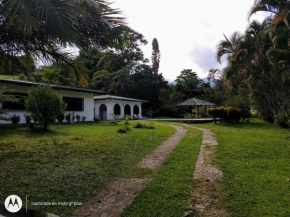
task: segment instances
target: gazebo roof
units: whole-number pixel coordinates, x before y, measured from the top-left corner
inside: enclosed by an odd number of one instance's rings
[[[192,98],[190,99],[185,101],[178,104],[176,105],[179,106],[215,106],[215,104],[210,102],[204,101],[196,98]]]

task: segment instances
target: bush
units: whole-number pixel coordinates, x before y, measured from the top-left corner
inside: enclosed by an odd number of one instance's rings
[[[18,124],[19,123],[21,119],[19,115],[15,115],[15,114],[11,116],[10,119],[12,122],[12,124]]]
[[[117,132],[120,133],[126,133],[127,132],[126,128],[120,128],[120,130],[119,128]]]
[[[44,129],[46,130],[48,126],[48,125],[51,121],[56,119],[58,114],[65,111],[66,106],[63,102],[61,96],[54,91],[53,91],[51,87],[47,86],[41,86],[39,87],[32,87],[28,92],[28,96],[26,100],[25,104],[27,111],[31,113],[33,117],[34,117],[42,124]]]
[[[135,127],[136,128],[143,128],[145,126],[140,123],[137,123]]]
[[[288,128],[289,126],[290,119],[288,115],[286,113],[282,112],[281,112],[275,116],[274,122],[277,126],[278,125],[283,128]]]
[[[65,117],[63,112],[61,112],[57,115],[57,119],[59,123],[62,123]]]
[[[26,122],[26,123],[28,126],[31,122],[32,118],[31,114],[25,113],[24,115]]]
[[[229,122],[236,122],[240,121],[241,117],[241,114],[239,109],[232,107],[218,107],[216,108],[212,108],[208,109],[208,115],[214,118],[216,123],[216,118],[220,118],[220,121]]]
[[[70,123],[71,122],[70,117],[70,113],[66,113],[68,114],[65,114],[65,118],[68,123]]]
[[[154,129],[154,126],[153,128],[152,123],[148,126],[144,124],[138,123],[137,123],[135,127],[136,128],[141,129],[139,128],[150,129]]]
[[[154,113],[154,117],[178,117],[179,114],[178,109],[176,106],[168,104],[164,104],[166,105],[162,105],[159,110]],[[152,117],[153,114],[152,114],[150,110],[149,109],[149,114],[148,116],[148,111],[146,112],[146,116],[151,117]]]
[[[78,113],[76,116],[76,120],[79,122],[81,119],[81,117]]]
[[[85,122],[86,118],[86,116],[82,116],[82,121]]]

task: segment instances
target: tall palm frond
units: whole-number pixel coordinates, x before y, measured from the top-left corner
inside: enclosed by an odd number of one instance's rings
[[[17,57],[24,55],[28,55],[36,59],[40,59],[46,62],[53,62],[66,67],[74,72],[76,78],[83,84],[86,76],[82,71],[77,70],[78,67],[73,67],[72,58],[61,50],[67,46],[72,46],[81,49],[91,49],[98,48],[100,49],[112,46],[119,42],[120,38],[118,37],[119,31],[115,31],[116,27],[124,24],[119,11],[111,8],[109,3],[105,0],[85,0],[81,1],[77,0],[6,0],[0,10],[0,14],[5,15],[5,20],[0,27],[0,65],[6,64],[17,63]]]

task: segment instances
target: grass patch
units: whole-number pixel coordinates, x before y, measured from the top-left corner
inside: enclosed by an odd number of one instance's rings
[[[128,172],[124,178],[152,178],[154,176],[154,172],[150,169],[146,168],[132,167],[134,168],[131,168],[129,172]]]
[[[210,129],[215,133],[219,144],[217,148],[217,163],[224,173],[224,178],[221,187],[221,193],[224,198],[223,203],[231,216],[239,217],[276,216],[290,216],[290,184],[289,180],[290,176],[290,141],[285,138],[290,135],[288,131],[275,125],[256,119],[250,119],[249,123],[243,122],[239,124],[216,124],[199,124],[198,126]]]
[[[0,78],[7,79],[18,79],[18,76],[8,75],[0,75]]]
[[[136,217],[140,216],[147,217],[158,216],[171,217],[182,216],[183,212],[185,211],[187,199],[193,183],[192,175],[199,151],[201,140],[201,135],[195,137],[191,137],[186,135],[179,143],[178,145],[168,157],[151,182],[141,191],[137,195],[132,204],[125,209],[121,216],[126,217],[132,216]],[[201,132],[194,129],[188,129],[188,132],[192,133]]]
[[[44,201],[57,202],[84,202],[90,199],[99,193],[101,189],[118,177],[123,177],[131,173],[131,168],[145,156],[157,147],[156,146],[166,139],[174,132],[173,128],[154,124],[155,129],[150,131],[144,130],[133,129],[125,134],[120,134],[116,132],[122,123],[114,122],[103,122],[81,123],[54,125],[49,126],[50,131],[45,132],[41,130],[36,130],[32,131],[23,126],[12,127],[0,126],[0,163],[1,167],[0,172],[0,201],[4,201],[8,195],[15,194],[24,199],[27,194],[29,202],[40,202]],[[69,216],[76,207],[70,206],[40,206],[42,210],[54,213],[60,216]]]

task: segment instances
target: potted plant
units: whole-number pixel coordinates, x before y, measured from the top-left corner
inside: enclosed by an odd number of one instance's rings
[[[19,123],[21,118],[20,117],[19,115],[15,115],[14,113],[14,115],[10,117],[10,119],[12,122],[12,124],[18,124]]]
[[[78,114],[76,114],[76,119],[78,123],[81,119],[81,116]]]
[[[32,118],[31,114],[27,113],[24,114],[24,115],[26,122],[26,123],[28,126],[31,122]]]

